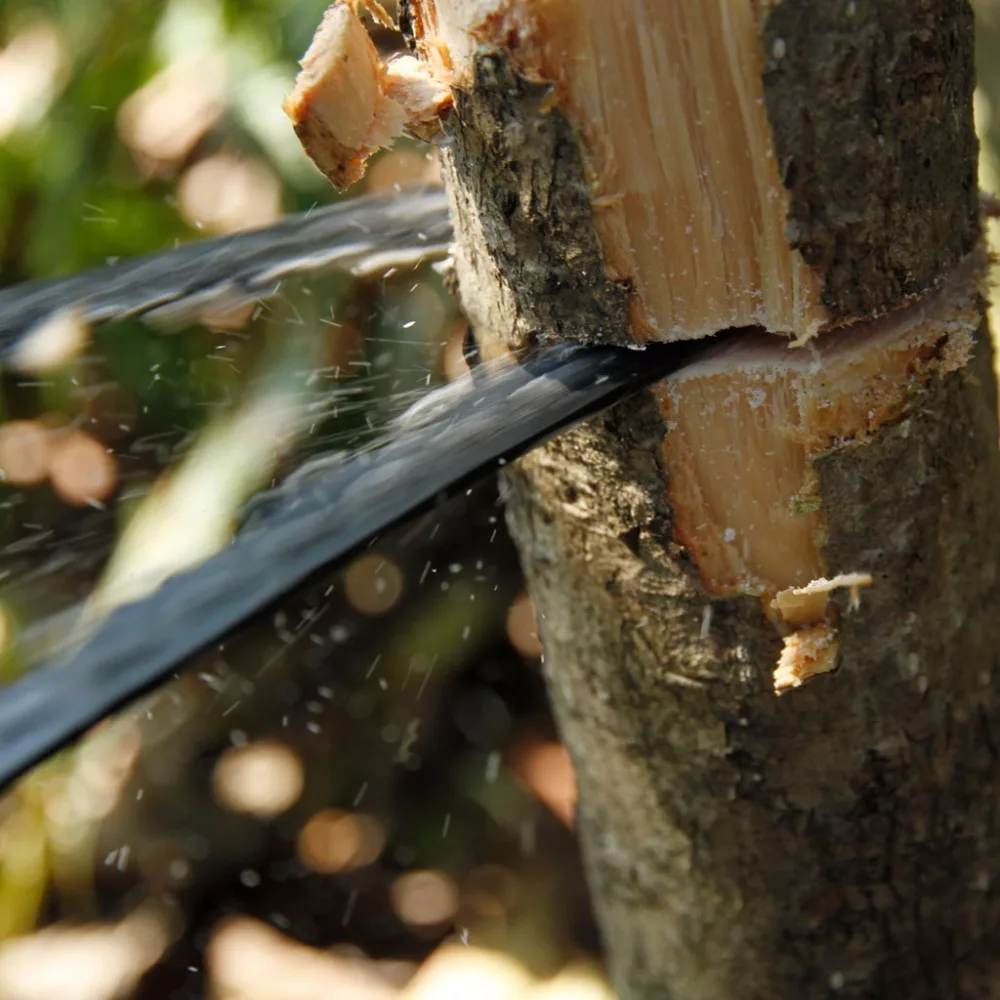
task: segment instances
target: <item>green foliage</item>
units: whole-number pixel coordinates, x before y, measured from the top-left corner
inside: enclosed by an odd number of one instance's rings
[[[282,181],[284,209],[307,207],[326,195],[325,183],[304,159],[289,128],[282,129],[280,102],[325,5],[321,2],[242,3],[205,0],[74,0],[70,2],[13,1],[0,8],[0,81],[6,107],[0,108],[0,280],[4,283],[101,264],[109,257],[150,251],[196,235],[178,210],[175,195],[178,179],[198,158],[219,150],[261,159]],[[225,65],[225,106],[217,119],[180,161],[161,164],[152,174],[123,139],[115,116],[128,98],[166,68],[209,57]]]

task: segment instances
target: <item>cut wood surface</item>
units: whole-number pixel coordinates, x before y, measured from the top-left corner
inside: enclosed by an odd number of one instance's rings
[[[538,609],[552,702],[579,776],[579,831],[614,978],[624,1000],[835,997],[1000,997],[997,827],[1000,613],[996,392],[981,292],[983,276],[972,111],[974,18],[966,0],[621,0],[411,0],[400,4],[402,25],[425,72],[451,95],[435,105],[447,141],[441,155],[456,230],[455,265],[461,299],[486,356],[547,339],[625,343],[705,337],[733,327],[751,327],[736,344],[529,455],[505,474],[508,516]]]

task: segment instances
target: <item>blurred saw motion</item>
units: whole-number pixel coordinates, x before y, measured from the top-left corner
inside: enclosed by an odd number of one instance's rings
[[[0,785],[6,784],[113,711],[175,673],[191,657],[319,572],[331,570],[390,527],[467,486],[550,436],[681,367],[703,348],[674,344],[637,351],[611,347],[542,346],[520,360],[478,365],[470,374],[431,392],[393,423],[387,443],[372,451],[323,459],[250,503],[246,525],[230,547],[191,570],[173,576],[149,596],[115,610],[74,649],[4,688],[0,697]],[[58,279],[31,282],[0,291],[0,343],[7,365],[28,349],[33,332],[69,310],[90,322],[166,310],[195,313],[209,303],[252,300],[276,293],[283,277],[334,267],[368,271],[446,254],[451,234],[444,195],[436,191],[402,198],[367,197],[287,219],[273,227],[198,243]]]
[[[446,256],[452,234],[444,191],[432,190],[403,196],[365,196],[288,217],[273,226],[197,242],[57,278],[31,281],[0,289],[0,362],[17,369],[33,351],[32,343],[55,317],[69,315],[85,324],[142,316],[176,323],[191,319],[208,306],[225,308],[278,295],[283,279],[333,268],[364,274]]]

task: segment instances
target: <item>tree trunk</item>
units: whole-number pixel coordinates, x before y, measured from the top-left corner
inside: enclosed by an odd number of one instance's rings
[[[729,327],[755,327],[665,384],[537,450],[505,474],[508,515],[539,614],[552,701],[579,776],[579,831],[614,978],[624,1000],[807,997],[1000,997],[996,829],[999,705],[993,678],[1000,645],[997,519],[990,508],[1000,489],[992,354],[979,291],[982,273],[972,106],[973,13],[963,0],[412,0],[401,10],[419,59],[454,95],[443,162],[457,230],[456,268],[462,300],[487,355],[552,337],[624,343],[709,336]]]

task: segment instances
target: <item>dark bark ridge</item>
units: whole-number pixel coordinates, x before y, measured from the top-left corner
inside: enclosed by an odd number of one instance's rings
[[[835,320],[882,313],[931,288],[972,250],[978,238],[977,145],[971,108],[975,83],[973,13],[968,0],[854,0],[832,3],[786,0],[768,10],[763,27],[765,96],[780,172],[790,196],[788,238],[824,281],[823,300]]]
[[[578,826],[616,986],[627,1000],[755,1000],[809,997],[925,1000],[1000,997],[1000,901],[989,890],[1000,876],[996,813],[1000,782],[996,636],[1000,523],[992,514],[1000,477],[991,346],[981,329],[969,366],[905,385],[903,405],[862,441],[839,443],[814,463],[826,525],[824,555],[829,574],[869,571],[876,578],[857,613],[840,606],[841,668],[777,699],[771,685],[781,640],[756,598],[711,599],[675,534],[658,455],[664,434],[663,416],[649,396],[637,397],[525,457],[505,474],[507,515],[540,617],[547,677],[562,735],[575,761],[580,791]],[[966,2],[927,0],[817,4],[786,0],[764,22],[768,109],[791,198],[790,232],[824,282],[825,298],[836,319],[862,319],[898,306],[946,280],[976,243],[975,140],[971,132],[971,30]],[[458,94],[446,166],[455,219],[461,299],[489,356],[534,331],[580,339],[626,333],[624,288],[612,311],[593,290],[610,284],[573,285],[571,248],[590,245],[585,156],[575,135],[541,99],[517,99],[521,83],[491,51],[472,91]],[[969,319],[956,308],[956,335],[969,336]],[[840,23],[852,9],[855,37]]]
[[[513,309],[505,311],[507,319],[517,317],[513,325],[504,325],[499,315],[491,317],[491,327],[510,348],[522,347],[534,334],[583,343],[629,344],[628,289],[606,278],[603,254],[594,230],[590,187],[586,178],[583,152],[577,134],[558,108],[547,108],[551,86],[530,80],[515,71],[507,54],[485,48],[477,54],[472,91],[455,90],[455,113],[449,122],[449,167],[462,182],[448,185],[455,204],[454,222],[460,229],[475,220],[482,233],[457,236],[458,276],[474,273],[476,285],[499,283],[503,288],[492,294],[512,300]]]
[[[996,817],[1000,783],[996,728],[1000,701],[993,679],[1000,659],[987,627],[1000,600],[997,572],[1000,532],[987,484],[1000,480],[993,392],[968,392],[965,373],[954,373],[915,393],[906,416],[867,444],[840,447],[819,460],[821,492],[830,515],[826,556],[832,572],[852,571],[863,558],[877,578],[858,611],[841,616],[842,667],[782,699],[772,695],[770,674],[779,640],[754,599],[708,600],[685,553],[672,542],[671,516],[649,448],[658,433],[656,408],[633,401],[529,456],[508,473],[508,515],[538,607],[550,690],[580,781],[579,829],[616,982],[627,997],[697,997],[982,998],[996,996],[1000,902],[988,889],[1000,875]],[[989,385],[992,357],[984,331],[968,376]]]

